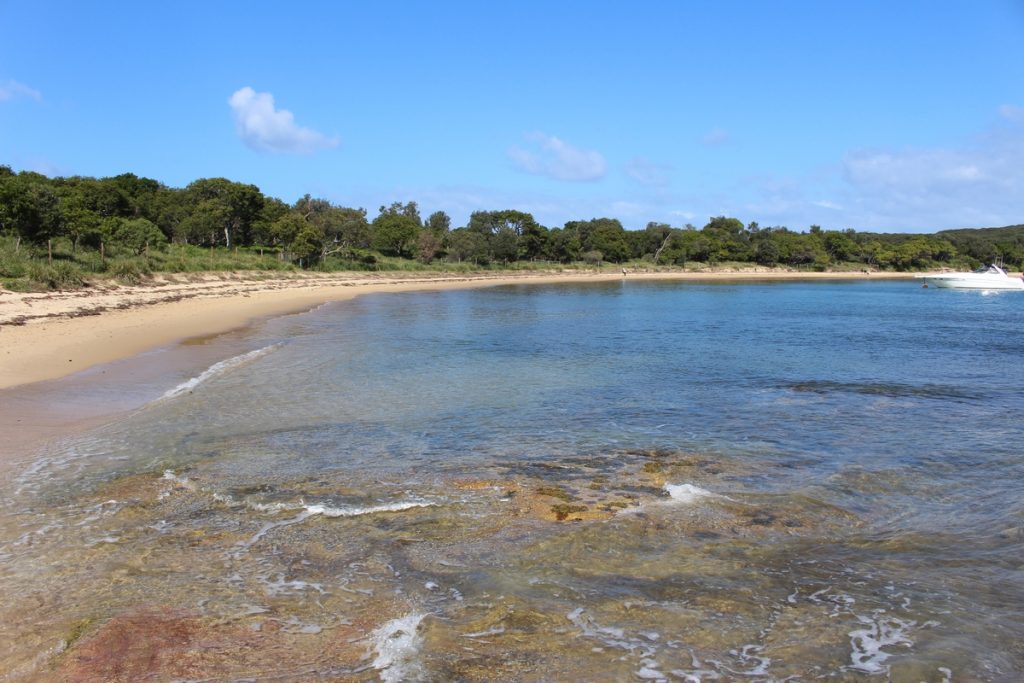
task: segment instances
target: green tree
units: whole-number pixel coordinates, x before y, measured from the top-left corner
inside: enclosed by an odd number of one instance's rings
[[[324,247],[324,236],[322,230],[307,221],[303,221],[297,231],[288,248],[293,257],[299,260],[301,265],[310,266],[314,261],[318,260]]]
[[[769,235],[758,240],[754,252],[754,261],[762,265],[773,266],[777,264],[780,257],[781,251],[775,239]]]
[[[17,175],[0,178],[0,231],[15,235],[32,243],[43,243],[61,233],[63,222],[59,199],[46,178],[38,174],[24,172]]]
[[[143,255],[149,248],[162,249],[166,244],[166,237],[160,229],[153,223],[146,218],[127,219],[114,217],[106,220],[111,222],[110,238],[113,243],[127,249],[136,255]]]
[[[193,213],[197,212],[201,213],[188,231],[194,237],[200,227],[203,235],[208,235],[209,244],[220,243],[220,234],[224,237],[223,242],[228,248],[235,244],[251,244],[253,226],[260,217],[264,199],[258,187],[230,181],[223,178],[209,178],[194,181],[185,190],[189,202],[193,207]]]
[[[601,252],[603,261],[620,262],[627,260],[630,253],[629,244],[622,225],[617,219],[603,218],[596,218],[588,221],[575,221],[566,224],[565,230],[575,230],[579,235],[581,245],[584,252]]]
[[[858,251],[857,246],[852,237],[849,233],[833,231],[822,232],[822,243],[825,251],[833,261],[837,262],[848,261],[852,260]]]
[[[275,244],[277,241],[274,235],[273,228],[275,222],[291,211],[290,207],[284,202],[279,199],[271,197],[264,197],[263,206],[258,216],[252,224],[252,236],[253,244],[268,245]]]
[[[372,236],[370,225],[366,217],[366,210],[362,208],[334,207],[328,237],[343,251],[350,251],[354,249],[366,249],[371,246]]]
[[[443,211],[436,211],[428,217],[424,227],[436,237],[443,240],[446,235],[450,232],[451,220],[448,214]]]
[[[550,231],[548,251],[551,258],[562,263],[568,263],[579,260],[582,250],[582,245],[578,231],[574,228],[568,227],[564,228],[556,228]]]
[[[535,260],[542,257],[548,249],[549,239],[549,232],[547,228],[534,221],[531,216],[529,221],[523,225],[519,240],[520,258],[528,260]]]
[[[495,261],[510,262],[518,259],[519,251],[519,236],[513,228],[502,226],[491,236],[490,243],[491,253]]]
[[[270,233],[275,244],[279,245],[289,250],[299,234],[306,226],[306,222],[302,216],[296,212],[290,211],[277,219],[271,226]]]
[[[488,241],[481,233],[467,228],[459,228],[450,232],[447,245],[448,259],[460,262],[469,261],[484,265],[489,262],[490,257]]]
[[[410,202],[404,205],[396,202],[389,207],[380,206],[379,214],[372,223],[373,235],[373,246],[383,253],[400,257],[410,257],[417,240],[420,228],[420,222],[416,202]]]

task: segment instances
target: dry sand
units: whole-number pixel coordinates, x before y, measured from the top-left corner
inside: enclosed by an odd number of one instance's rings
[[[53,379],[195,336],[226,332],[259,318],[303,310],[326,302],[348,299],[367,293],[431,290],[527,283],[585,282],[623,279],[621,271],[598,271],[542,272],[458,275],[454,274],[381,274],[347,273],[327,275],[299,274],[268,279],[266,275],[204,276],[198,279],[168,276],[140,286],[98,285],[88,289],[65,292],[24,294],[0,290],[0,389]],[[792,272],[780,270],[757,269],[744,271],[628,273],[630,279],[707,280],[816,279],[902,277],[890,274]]]

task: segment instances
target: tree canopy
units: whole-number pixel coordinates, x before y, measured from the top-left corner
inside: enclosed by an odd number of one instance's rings
[[[44,244],[63,237],[76,249],[116,245],[136,255],[174,243],[207,247],[268,247],[283,259],[308,268],[336,256],[373,263],[374,254],[429,262],[439,259],[487,264],[526,261],[620,263],[637,259],[660,265],[734,262],[826,269],[846,262],[902,270],[1003,259],[1008,265],[1024,264],[1024,224],[1002,228],[942,231],[931,235],[827,230],[815,225],[797,232],[783,226],[763,226],[728,216],[712,216],[701,228],[652,222],[639,229],[626,229],[616,217],[599,217],[570,221],[561,226],[544,227],[529,213],[513,208],[472,212],[465,226],[455,227],[446,211],[434,211],[423,221],[416,201],[397,201],[382,207],[371,221],[365,209],[341,206],[307,194],[291,205],[262,193],[257,186],[219,178],[199,178],[183,188],[171,188],[158,181],[128,173],[106,178],[45,176],[0,165],[0,233],[27,244]]]

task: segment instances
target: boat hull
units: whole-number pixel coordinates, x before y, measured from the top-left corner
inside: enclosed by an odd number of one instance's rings
[[[948,272],[918,275],[917,277],[924,280],[927,285],[933,285],[940,288],[949,288],[983,290],[1024,290],[1024,278],[1010,277],[1001,263],[1000,263],[987,265],[971,272]]]
[[[991,290],[1024,290],[1024,280],[1008,278],[1001,280],[992,280],[946,277],[924,277],[923,280],[930,286],[945,288]]]

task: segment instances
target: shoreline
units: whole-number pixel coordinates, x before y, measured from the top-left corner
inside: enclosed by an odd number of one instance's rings
[[[89,290],[24,294],[0,290],[0,390],[64,377],[98,366],[198,336],[218,334],[241,328],[259,319],[298,312],[329,302],[348,300],[364,294],[421,291],[508,285],[615,281],[624,279],[620,272],[539,272],[519,274],[376,274],[352,273],[267,279],[255,277],[225,280],[207,275],[197,282],[165,281],[157,284],[128,287],[99,287]],[[678,272],[628,273],[627,280],[720,281],[867,279],[907,279],[913,274],[891,273],[868,275],[861,272],[804,272],[747,270],[734,272]]]

